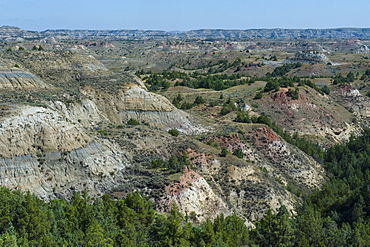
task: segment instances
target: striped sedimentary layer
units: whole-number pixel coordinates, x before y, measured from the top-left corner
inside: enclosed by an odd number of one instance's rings
[[[0,89],[23,89],[42,88],[46,88],[47,86],[46,84],[39,79],[34,75],[28,72],[22,71],[24,70],[15,69],[12,69],[8,70],[0,70]]]
[[[68,198],[76,191],[82,191],[86,189],[93,196],[104,193],[122,181],[124,168],[128,165],[125,153],[117,146],[106,140],[94,139],[86,134],[80,124],[74,123],[69,119],[55,111],[40,107],[21,107],[17,112],[13,112],[14,116],[4,119],[0,123],[0,185],[6,186],[12,189],[30,190],[42,198]]]

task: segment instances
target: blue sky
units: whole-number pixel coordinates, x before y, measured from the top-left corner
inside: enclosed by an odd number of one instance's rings
[[[182,30],[182,31],[206,28],[215,29],[240,29],[263,28],[324,28],[347,27],[370,27],[370,0],[349,1],[345,0],[330,1],[326,0],[313,0],[309,1],[291,0],[243,0],[134,0],[130,1],[124,0],[36,0],[0,0],[0,26],[5,25],[17,26],[23,29],[40,31],[48,29],[121,29]]]

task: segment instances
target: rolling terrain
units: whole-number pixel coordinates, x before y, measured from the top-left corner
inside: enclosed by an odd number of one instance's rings
[[[320,188],[328,179],[329,174],[324,166],[322,150],[345,142],[368,126],[369,112],[368,82],[370,78],[367,30],[305,31],[270,30],[256,31],[252,39],[246,31],[234,32],[213,31],[209,34],[204,30],[175,34],[148,32],[140,32],[140,39],[127,40],[119,37],[129,35],[105,31],[91,33],[87,31],[75,38],[77,31],[50,30],[40,33],[2,27],[1,31],[0,56],[0,184],[12,189],[28,190],[45,200],[60,199],[70,200],[75,192],[87,191],[93,198],[106,194],[122,199],[129,193],[138,191],[153,202],[158,212],[168,212],[175,203],[183,214],[195,214],[194,222],[217,217],[220,213],[239,216],[250,226],[271,208],[274,212],[284,204],[292,216],[303,197]],[[144,39],[153,35],[168,35],[168,40]],[[178,130],[180,134],[173,134],[170,130]]]

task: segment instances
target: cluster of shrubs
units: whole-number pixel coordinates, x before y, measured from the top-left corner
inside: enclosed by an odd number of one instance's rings
[[[261,90],[257,92],[254,98],[255,99],[260,99],[263,97],[263,93],[265,92],[276,91],[280,90],[280,86],[281,87],[294,87],[294,89],[289,89],[289,96],[293,99],[298,99],[299,95],[299,86],[304,86],[306,85],[312,88],[318,92],[324,95],[325,94],[329,95],[330,93],[330,88],[326,85],[320,88],[314,83],[310,80],[305,80],[298,77],[284,77],[280,78],[268,78],[265,87]],[[293,83],[298,83],[296,88]]]
[[[41,45],[37,46],[34,45],[32,48],[32,51],[43,51],[44,49]],[[26,49],[23,47],[19,47],[18,49],[19,51],[23,51]],[[10,48],[9,48],[5,51],[10,52],[13,50]]]
[[[231,99],[230,96],[225,103],[223,105],[220,111],[220,115],[222,116],[227,114],[233,111],[239,110],[238,109],[238,108],[235,104]]]
[[[245,156],[244,155],[243,152],[241,148],[238,148],[234,150],[232,154],[233,155],[241,159]],[[226,157],[229,152],[228,151],[226,147],[222,147],[221,150],[220,156],[222,157]]]
[[[168,133],[172,135],[173,136],[178,136],[180,133],[180,131],[175,128],[171,128],[173,129],[168,130]]]
[[[301,67],[303,64],[299,62],[297,63],[291,63],[285,64],[282,66],[276,67],[272,73],[269,72],[265,75],[268,77],[279,77],[283,76],[293,69],[295,69]]]
[[[174,106],[180,109],[186,110],[190,109],[195,106],[202,104],[206,103],[205,102],[204,98],[201,96],[197,96],[194,101],[193,103],[187,102],[182,102],[184,99],[182,95],[180,94],[179,94],[173,99],[172,103]]]
[[[338,84],[342,84],[354,82],[355,78],[355,76],[352,71],[350,71],[345,78],[342,74],[338,74],[332,77],[333,83],[334,85]]]
[[[165,168],[169,171],[173,173],[180,172],[186,167],[191,167],[191,162],[189,161],[187,156],[183,154],[183,155],[176,156],[172,156],[166,161],[162,159],[160,159],[152,160],[150,165],[149,167],[153,169],[161,168]]]
[[[370,76],[370,69],[367,69],[361,77],[360,79],[363,80],[365,80],[369,78]]]

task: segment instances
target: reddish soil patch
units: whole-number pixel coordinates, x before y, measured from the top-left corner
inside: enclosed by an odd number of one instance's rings
[[[218,143],[221,148],[224,147],[230,152],[232,152],[236,149],[239,148],[244,145],[238,134],[232,134],[223,136],[215,137],[216,136],[207,137],[206,139],[202,140],[207,143],[208,142]]]
[[[209,168],[210,164],[209,162],[212,158],[212,155],[207,154],[203,153],[199,153],[194,150],[190,148],[189,147],[186,151],[189,158],[194,167],[199,168],[203,167],[204,166],[208,166]]]
[[[290,102],[300,103],[304,103],[306,101],[306,97],[305,97],[301,94],[298,95],[298,99],[292,99],[291,93],[289,92],[287,88],[281,88],[280,91],[277,92],[271,95],[272,100],[278,103],[279,104],[287,104]]]
[[[200,175],[191,170],[190,168],[186,167],[185,170],[184,174],[181,177],[179,182],[165,187],[165,194],[168,196],[173,196],[180,193],[185,189],[191,186],[192,182],[193,182],[197,179],[200,178]]]
[[[343,84],[345,85],[340,86],[341,91],[346,92],[350,92],[352,89],[351,85],[347,84]]]
[[[255,143],[258,147],[262,147],[276,140],[280,140],[280,138],[273,132],[271,128],[267,127],[264,127],[256,129],[253,135],[253,138]]]

